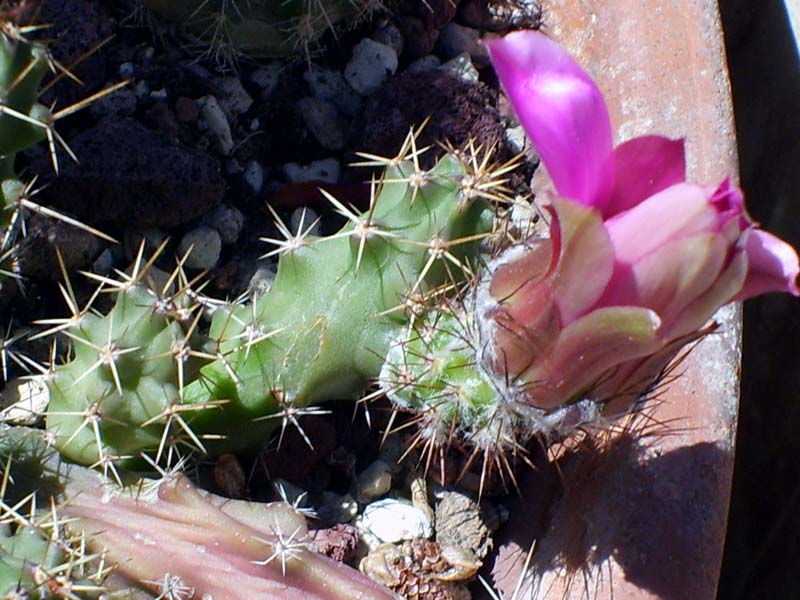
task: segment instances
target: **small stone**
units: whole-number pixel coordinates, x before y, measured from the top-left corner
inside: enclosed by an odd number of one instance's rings
[[[147,81],[141,80],[135,84],[134,91],[135,95],[139,98],[143,98],[149,94],[150,87]]]
[[[324,522],[331,523],[346,523],[351,521],[358,513],[359,504],[351,495],[347,494],[341,496],[327,491],[322,493],[322,503],[317,512],[319,519]]]
[[[421,511],[406,501],[390,498],[386,498],[369,504],[355,522],[356,529],[370,548],[375,547],[375,541],[379,543],[392,543],[419,538],[430,538],[433,533],[432,524]]]
[[[94,273],[102,275],[108,275],[112,270],[114,262],[113,252],[109,248],[105,248],[95,260],[93,263],[92,269]]]
[[[206,226],[199,226],[186,233],[181,240],[178,249],[178,253],[182,256],[189,252],[188,258],[186,259],[185,266],[189,268],[201,270],[209,270],[216,266],[220,256],[222,241],[218,232],[213,228]]]
[[[260,193],[263,188],[264,180],[264,170],[261,164],[256,160],[251,160],[246,165],[243,172],[243,177],[249,188],[256,194]]]
[[[437,542],[471,551],[479,558],[483,559],[491,548],[493,543],[490,530],[485,523],[480,505],[468,495],[454,491],[441,491],[435,508],[436,538]]]
[[[250,76],[250,81],[260,88],[261,92],[261,99],[267,99],[274,93],[280,81],[281,76],[284,70],[284,66],[280,61],[275,61],[252,72]]]
[[[216,81],[218,90],[218,100],[221,107],[226,114],[232,119],[246,112],[253,105],[253,100],[244,88],[239,77],[232,76],[220,79]]]
[[[119,69],[119,73],[121,77],[126,79],[133,77],[135,71],[133,63],[129,62],[125,62],[120,64]]]
[[[186,123],[195,122],[199,116],[199,111],[196,102],[190,98],[181,95],[175,102],[175,112],[176,118],[179,122]]]
[[[505,136],[506,142],[509,148],[513,153],[518,154],[524,151],[526,143],[526,135],[523,126],[518,126],[516,127],[510,128],[505,131]]]
[[[126,88],[122,88],[91,103],[89,107],[90,112],[95,119],[100,119],[115,116],[130,116],[134,114],[136,110],[137,98],[133,90]]]
[[[237,457],[232,454],[223,454],[218,457],[214,467],[214,481],[223,493],[224,497],[238,499],[247,497],[248,491],[247,477]]]
[[[411,72],[411,73],[429,70],[439,68],[442,64],[440,58],[434,55],[426,55],[414,61],[408,65],[405,72]]]
[[[480,76],[478,71],[472,63],[469,54],[464,53],[443,64],[440,68],[443,70],[451,71],[464,81],[471,84],[478,84]]]
[[[260,121],[258,118],[253,118],[250,123],[249,125],[249,129],[251,132],[255,132],[259,130],[261,126]]]
[[[145,255],[150,255],[163,242],[167,235],[165,231],[161,229],[153,227],[142,229],[132,228],[125,231],[123,235],[123,241],[124,255],[125,259],[129,261],[134,259],[139,252],[141,246],[144,244],[144,251]]]
[[[462,54],[467,53],[475,64],[482,67],[489,64],[489,57],[487,47],[480,43],[480,33],[478,30],[455,23],[449,23],[441,30],[440,35],[437,41],[437,47],[441,55],[446,59],[450,59]]]
[[[247,288],[250,296],[254,298],[262,298],[271,288],[276,276],[276,272],[274,266],[270,263],[261,263],[255,270],[249,281]]]
[[[290,226],[292,231],[296,232],[300,231],[304,232],[308,230],[309,235],[319,236],[321,232],[320,224],[317,213],[312,209],[308,207],[299,207],[294,210],[290,217]]]
[[[226,161],[225,166],[225,172],[229,175],[238,175],[244,173],[244,168],[235,156]]]
[[[355,496],[358,501],[364,503],[382,496],[389,492],[392,482],[392,471],[390,466],[382,460],[376,460],[371,464],[358,476],[355,486]]]
[[[234,144],[230,127],[227,118],[218,101],[214,96],[206,96],[201,99],[202,114],[211,132],[214,136],[219,150],[225,156],[229,155],[233,149]]]
[[[340,119],[334,106],[329,102],[313,97],[306,97],[298,100],[298,107],[303,118],[310,131],[322,147],[328,150],[341,150],[346,144],[346,124]]]
[[[397,55],[394,49],[386,45],[364,37],[353,49],[352,58],[345,68],[344,75],[351,87],[363,95],[368,95],[376,91],[389,75],[396,72],[398,65]]]
[[[296,508],[308,508],[307,497],[308,495],[306,491],[286,480],[278,477],[271,482],[278,499]]]
[[[306,71],[303,76],[313,95],[334,105],[341,114],[350,117],[357,115],[361,107],[361,98],[349,84],[341,72],[334,70],[315,67]]]
[[[46,412],[49,399],[49,389],[45,377],[34,377],[14,379],[6,383],[0,395],[0,423],[10,423],[16,425],[32,426],[37,424]]]
[[[334,184],[338,183],[341,169],[340,162],[335,158],[329,158],[310,162],[308,165],[300,165],[297,163],[287,163],[282,167],[285,177],[290,183],[321,182]]]
[[[400,30],[394,25],[390,23],[373,31],[370,37],[374,40],[387,46],[393,49],[397,56],[401,55],[404,47],[404,39]]]
[[[243,214],[235,207],[229,204],[220,204],[211,211],[207,218],[207,223],[219,233],[221,239],[224,244],[232,244],[236,242],[243,228],[245,219]]]
[[[149,95],[151,99],[158,100],[166,100],[168,97],[168,91],[164,88],[159,89],[151,91]]]

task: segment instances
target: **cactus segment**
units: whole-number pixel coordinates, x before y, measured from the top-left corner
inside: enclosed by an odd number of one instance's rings
[[[115,307],[104,318],[87,312],[70,321],[65,331],[74,342],[74,359],[54,369],[47,423],[59,450],[72,461],[107,468],[147,451],[159,457],[180,443],[201,451],[238,451],[262,443],[278,425],[297,424],[297,417],[316,409],[310,406],[329,399],[356,399],[378,373],[392,339],[407,321],[406,307],[441,286],[462,280],[475,269],[481,239],[492,232],[492,211],[487,207],[497,188],[489,186],[486,193],[476,193],[471,161],[450,153],[429,171],[421,170],[416,160],[392,160],[380,182],[374,182],[370,209],[361,215],[335,198],[329,199],[348,223],[333,236],[317,238],[302,232],[278,243],[279,267],[271,292],[248,305],[217,309],[207,335],[196,334],[193,304],[184,297],[182,310],[164,310],[164,295],[144,290],[142,273],[117,286],[118,296]]]

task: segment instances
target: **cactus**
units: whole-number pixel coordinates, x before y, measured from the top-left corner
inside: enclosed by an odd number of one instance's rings
[[[384,7],[380,0],[211,0],[144,0],[144,6],[164,17],[181,24],[208,47],[207,54],[225,63],[232,56],[240,54],[256,57],[275,57],[291,55],[299,51],[309,55],[313,45],[324,32],[368,18],[375,11]]]
[[[110,599],[197,598],[365,598],[389,600],[395,596],[352,569],[317,553],[303,515],[285,502],[266,504],[230,500],[196,489],[186,476],[178,472],[164,472],[158,480],[129,480],[124,488],[94,471],[61,462],[41,431],[17,426],[0,430],[0,459],[5,468],[0,489],[0,597],[10,600],[20,598],[106,598]],[[153,553],[154,546],[166,552]]]
[[[71,460],[107,468],[147,451],[159,458],[182,442],[199,450],[236,451],[261,443],[279,425],[284,429],[323,400],[358,397],[379,372],[390,341],[408,320],[407,309],[440,287],[461,280],[474,269],[481,239],[491,232],[493,219],[487,200],[502,193],[502,178],[509,166],[492,171],[482,157],[449,153],[431,171],[422,171],[416,159],[418,153],[411,135],[400,157],[389,161],[382,180],[374,183],[371,207],[362,215],[333,198],[329,200],[349,222],[333,236],[317,238],[301,228],[293,235],[281,224],[287,239],[275,241],[280,258],[276,280],[269,293],[245,306],[217,307],[208,333],[198,334],[199,296],[183,283],[177,293],[153,292],[145,287],[147,267],[140,262],[133,275],[112,285],[118,294],[115,306],[105,317],[95,315],[84,309],[58,325],[75,343],[73,360],[54,369],[47,423],[60,451]]]
[[[3,465],[2,482],[0,489],[0,598],[97,598],[102,590],[102,583],[109,572],[96,555],[88,553],[83,536],[66,533],[66,521],[56,506],[55,499],[62,491],[67,481],[68,468],[60,463],[57,453],[47,445],[41,431],[20,427],[9,428],[3,427],[0,431],[0,461]]]

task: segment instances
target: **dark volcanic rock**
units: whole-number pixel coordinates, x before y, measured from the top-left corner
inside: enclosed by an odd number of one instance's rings
[[[456,16],[457,3],[450,0],[406,0],[397,7],[397,11],[400,16],[396,21],[397,26],[403,35],[405,42],[403,54],[410,58],[418,58],[431,52],[439,35],[440,30]]]
[[[466,82],[450,71],[434,69],[427,71],[405,73],[387,83],[380,91],[371,98],[365,110],[363,132],[360,146],[364,151],[383,156],[393,156],[401,146],[411,127],[417,127],[429,116],[430,120],[417,141],[418,146],[434,144],[438,141],[448,141],[458,147],[472,139],[484,147],[499,146],[498,158],[505,158],[507,153],[504,147],[504,127],[500,114],[496,108],[496,95],[485,86]],[[431,150],[422,156],[429,162],[433,160],[435,151]]]
[[[48,158],[38,159],[31,168],[49,184],[38,197],[46,204],[75,215],[87,223],[100,225],[110,223],[141,227],[152,226],[167,228],[187,222],[204,214],[223,198],[225,187],[218,161],[205,153],[181,147],[167,137],[151,130],[130,118],[104,121],[71,139],[70,146],[81,162],[77,164],[62,155],[60,175],[55,178]]]

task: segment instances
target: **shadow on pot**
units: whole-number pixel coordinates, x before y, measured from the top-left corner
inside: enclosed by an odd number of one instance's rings
[[[645,598],[650,596],[667,599],[706,598],[714,595],[718,574],[716,565],[707,562],[724,534],[726,510],[718,501],[718,490],[728,484],[719,477],[732,458],[713,443],[699,443],[665,452],[659,450],[663,437],[676,433],[662,424],[592,439],[586,438],[579,446],[559,459],[522,479],[519,498],[509,507],[512,517],[504,529],[507,537],[499,540],[499,550],[492,569],[493,586],[508,600],[515,598]],[[532,540],[536,540],[530,560],[529,576],[521,586],[518,579]],[[620,586],[619,578],[624,578],[628,584]],[[630,597],[632,587],[640,591]]]

